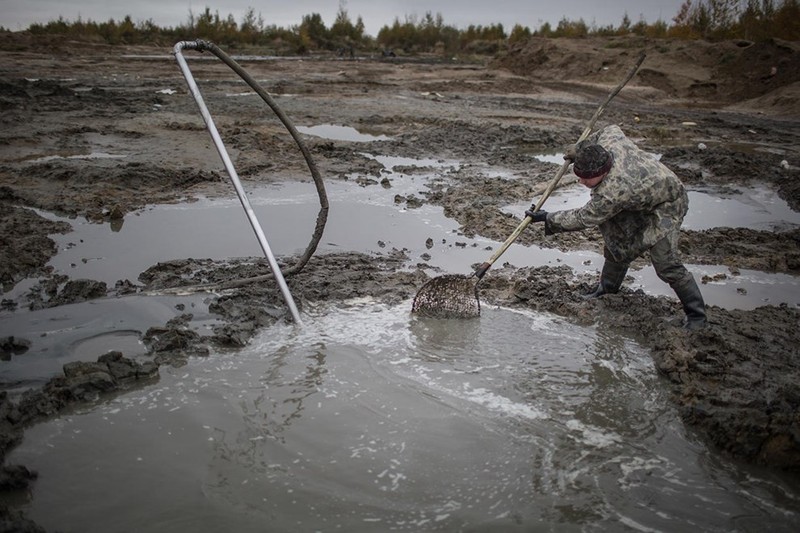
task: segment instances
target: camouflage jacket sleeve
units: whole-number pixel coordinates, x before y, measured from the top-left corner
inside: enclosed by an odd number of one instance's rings
[[[582,207],[548,214],[545,229],[547,234],[579,230],[597,225],[604,237],[606,247],[618,261],[630,261],[639,255],[669,233],[679,228],[688,207],[688,199],[682,184],[675,174],[652,155],[640,149],[626,137],[619,127],[612,125],[595,134],[591,140],[607,149],[614,158],[612,169],[599,185],[592,190],[590,201]]]

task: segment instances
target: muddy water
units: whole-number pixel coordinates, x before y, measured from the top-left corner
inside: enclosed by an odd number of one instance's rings
[[[338,140],[354,142],[368,142],[386,140],[391,138],[385,135],[372,135],[360,132],[353,127],[330,124],[324,124],[315,126],[300,126],[296,129],[301,133],[333,140]]]
[[[366,301],[308,310],[303,330],[280,324],[261,333],[248,348],[234,354],[213,354],[176,369],[163,369],[159,383],[30,429],[10,459],[40,471],[28,506],[29,516],[49,530],[175,532],[224,529],[235,531],[329,531],[586,530],[755,530],[792,531],[799,518],[800,488],[771,474],[722,460],[686,433],[646,352],[625,338],[563,322],[555,316],[490,308],[476,321],[434,321],[411,317],[405,306],[388,308]]]
[[[102,280],[113,286],[118,279],[136,280],[140,272],[160,261],[190,257],[219,259],[263,255],[237,199],[201,199],[196,203],[155,206],[127,217],[119,227],[43,215],[74,224],[73,233],[52,236],[61,251],[49,264],[72,277]],[[484,262],[501,243],[485,238],[468,238],[458,233],[458,223],[444,216],[442,208],[426,204],[414,209],[394,197],[419,196],[431,175],[392,173],[390,190],[377,185],[361,186],[351,182],[332,182],[326,186],[332,209],[319,249],[322,253],[330,251],[357,251],[383,255],[394,249],[405,250],[412,265],[420,263],[454,273],[471,273],[471,265]],[[690,230],[722,226],[767,229],[797,227],[800,216],[766,188],[751,188],[733,194],[728,191],[691,191],[692,210],[685,224]],[[311,183],[288,183],[248,190],[248,197],[276,256],[300,254],[310,238],[319,203]],[[703,287],[707,304],[728,308],[750,309],[766,304],[799,306],[800,282],[793,276],[745,270]],[[593,252],[562,252],[555,249],[514,245],[500,260],[517,266],[568,265],[578,273],[600,269],[603,257]],[[658,279],[651,266],[629,272],[634,279],[633,289],[640,288],[649,294],[673,296],[669,288]],[[577,186],[554,192],[547,205],[551,210],[568,209],[585,204],[589,190]],[[387,168],[412,164],[450,168],[454,163],[373,156]],[[730,274],[727,267],[708,265],[687,265],[698,278]],[[522,217],[528,201],[505,209]]]
[[[182,309],[193,314],[193,320],[201,335],[217,323],[217,317],[208,311],[207,294],[195,294],[180,296],[148,296],[132,295],[119,298],[100,299],[39,310],[34,312],[20,312],[0,317],[0,336],[17,335],[32,340],[31,348],[22,357],[12,357],[0,365],[0,380],[5,391],[21,392],[31,387],[41,387],[47,380],[62,373],[63,365],[73,361],[93,361],[100,355],[112,350],[119,350],[132,359],[142,356],[149,360],[150,356],[141,340],[141,335],[151,327],[162,325],[180,314]]]
[[[207,199],[185,204],[153,206],[128,217],[118,226],[44,215],[73,224],[73,233],[52,236],[60,249],[49,265],[71,277],[103,280],[112,288],[118,279],[136,281],[141,272],[161,261],[191,257],[220,259],[261,255],[261,250],[237,198]],[[469,273],[472,265],[482,262],[501,244],[485,238],[468,238],[458,233],[458,224],[444,215],[440,207],[424,204],[414,209],[394,197],[419,196],[431,176],[426,170],[404,175],[395,168],[419,167],[445,173],[457,162],[372,155],[386,168],[392,186],[387,189],[379,185],[361,186],[352,182],[330,182],[327,186],[332,211],[318,252],[352,251],[385,254],[394,249],[406,250],[410,265],[425,264],[447,272]],[[59,374],[63,363],[123,346],[130,357],[144,350],[136,337],[151,326],[160,326],[175,315],[178,304],[191,311],[197,320],[213,322],[201,295],[189,298],[162,298],[134,296],[89,302],[32,312],[23,311],[0,317],[0,337],[25,333],[36,341],[24,358],[16,358],[1,365],[0,377],[8,388],[23,387]],[[312,233],[318,205],[316,193],[311,183],[287,183],[248,190],[249,198],[276,256],[301,253]],[[794,276],[742,270],[733,277],[726,266],[688,265],[696,277],[715,280],[702,286],[707,304],[728,308],[752,309],[766,303],[799,306],[800,283]],[[785,226],[800,223],[797,215],[765,188],[756,188],[735,194],[709,191],[692,193],[693,215],[686,225],[714,224],[734,213],[738,221]],[[603,257],[591,252],[564,252],[554,249],[514,245],[500,260],[517,266],[570,265],[577,273],[599,270]],[[630,287],[652,294],[674,297],[668,286],[659,280],[650,266],[630,272]],[[584,204],[588,190],[576,185],[555,192],[549,202],[553,209],[566,209]],[[25,282],[5,297],[15,298],[29,290],[32,282]],[[521,217],[528,202],[506,208]]]
[[[71,222],[75,231],[63,236],[54,235],[60,250],[50,265],[72,277],[97,279],[112,284],[118,279],[136,279],[139,273],[159,261],[188,257],[221,258],[263,255],[239,201],[234,197],[227,199],[206,199],[186,204],[153,206],[112,225],[101,225],[82,220],[71,220],[40,212],[49,218]],[[395,201],[395,196],[418,195],[432,174],[409,175],[391,172],[391,188],[387,190],[378,185],[360,186],[351,182],[331,182],[326,185],[331,211],[320,247],[321,251],[367,251],[381,254],[394,248],[417,251],[416,257],[427,251],[425,243],[428,237],[436,237],[436,242],[444,249],[455,248],[457,224],[443,216],[441,208],[426,205],[410,210],[403,201]],[[319,205],[316,192],[312,183],[286,183],[278,185],[248,189],[248,197],[275,255],[293,255],[303,251],[311,237]],[[396,166],[418,166],[448,168],[456,163],[365,154],[391,169]]]
[[[194,358],[181,368],[162,367],[159,383],[29,429],[7,462],[24,464],[40,474],[25,505],[30,517],[51,531],[186,531],[230,529],[237,531],[308,531],[612,529],[729,531],[763,528],[790,532],[799,519],[800,486],[777,475],[726,461],[687,433],[647,352],[626,338],[568,324],[554,316],[488,308],[478,321],[440,322],[410,317],[410,302],[389,309],[372,302],[351,302],[332,307],[306,308],[302,330],[281,324],[265,330],[243,351]],[[50,265],[74,278],[135,280],[140,272],[160,261],[190,257],[220,259],[261,253],[237,199],[203,199],[193,203],[149,208],[112,226],[73,220],[74,233],[56,237],[60,251]],[[451,272],[470,272],[470,265],[484,260],[500,243],[459,235],[458,226],[433,205],[412,206],[402,199],[421,193],[430,175],[418,170],[408,175],[397,169],[422,166],[444,175],[456,162],[371,156],[384,165],[392,187],[341,182],[327,184],[332,211],[319,251],[405,252],[413,265],[420,262]],[[38,339],[23,365],[5,367],[3,379],[20,387],[58,372],[64,362],[122,347],[130,357],[142,354],[137,334],[174,316],[178,302],[208,324],[213,323],[202,294],[184,298],[127,297],[21,313],[0,321],[0,335],[23,331]],[[291,183],[249,190],[250,199],[276,256],[302,251],[312,231],[318,203],[311,183]],[[708,304],[747,308],[797,297],[795,278],[743,271],[736,279],[746,296],[728,281],[703,287]],[[754,190],[732,201],[719,191],[701,191],[712,207],[693,225],[798,224],[778,208],[759,220]],[[568,264],[578,272],[598,269],[603,259],[594,254],[513,245],[502,259],[516,265]],[[582,191],[564,190],[549,201],[553,209],[583,204]],[[631,273],[644,290],[669,292],[647,269]],[[710,218],[728,209],[739,217],[724,224]],[[693,205],[702,215],[702,196],[693,196]],[[722,267],[691,267],[711,274]]]

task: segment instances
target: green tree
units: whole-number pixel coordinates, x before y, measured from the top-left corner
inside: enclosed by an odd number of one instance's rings
[[[543,37],[550,37],[554,35],[554,30],[549,22],[544,22],[536,33],[536,35]]]
[[[697,34],[707,39],[712,28],[712,24],[710,12],[706,5],[704,3],[700,3],[691,15],[691,26]]]
[[[120,42],[128,44],[135,42],[136,31],[136,27],[131,18],[130,15],[126,15],[122,22],[119,26],[119,34]]]
[[[358,15],[355,27],[355,32],[359,39],[363,41],[366,40],[365,29],[365,25],[361,16]]]
[[[443,26],[443,18],[440,12],[435,18],[430,11],[427,11],[417,27],[417,44],[421,45],[428,50],[433,49],[436,44],[439,40],[440,31]]]
[[[645,35],[651,38],[666,38],[668,34],[668,27],[665,21],[660,19],[647,27]]]
[[[362,35],[351,21],[347,12],[341,3],[335,19],[330,31],[330,38],[337,43],[355,43],[361,41]]]
[[[761,10],[763,14],[764,19],[770,21],[774,18],[775,14],[775,8],[773,0],[762,0],[762,6]]]
[[[714,37],[718,39],[732,38],[734,33],[739,13],[739,0],[707,0],[707,6],[709,17],[709,29]]]
[[[763,14],[761,10],[761,6],[759,0],[747,0],[747,4],[740,17],[740,23],[745,39],[758,40],[760,37]]]
[[[303,16],[298,32],[300,40],[301,51],[306,51],[312,49],[329,48],[330,41],[328,37],[329,33],[324,23],[320,14],[316,13]]]
[[[774,13],[773,36],[786,40],[800,40],[800,5],[797,0],[784,0],[781,6]]]
[[[407,52],[411,51],[414,45],[417,31],[416,26],[412,18],[407,17],[403,23],[396,17],[391,27],[386,26],[382,27],[378,34],[377,39],[379,43],[386,48],[400,48]]]
[[[515,24],[509,36],[508,40],[509,44],[513,44],[525,41],[531,37],[531,30],[526,26],[523,27],[521,24]]]
[[[250,44],[256,44],[260,39],[264,32],[264,21],[260,14],[256,15],[254,8],[248,7],[244,15],[239,28],[240,39]]]
[[[617,32],[621,35],[624,35],[631,32],[631,21],[626,11]]]
[[[555,35],[559,37],[586,37],[588,34],[588,27],[582,18],[577,21],[571,21],[564,17],[559,22],[555,31]]]
[[[632,26],[630,31],[636,35],[643,36],[647,34],[648,30],[648,25],[644,19],[640,18],[638,22]]]

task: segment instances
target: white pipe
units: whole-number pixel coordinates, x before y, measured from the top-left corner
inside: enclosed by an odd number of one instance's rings
[[[242,187],[238,176],[212,118],[203,100],[201,93],[181,52],[183,48],[195,49],[198,43],[191,41],[181,41],[174,46],[174,53],[179,66],[187,82],[189,89],[199,108],[201,114],[218,152],[234,186],[235,190],[262,249],[268,261],[272,271],[296,324],[302,325],[298,310],[275,258],[271,250],[264,233]]]

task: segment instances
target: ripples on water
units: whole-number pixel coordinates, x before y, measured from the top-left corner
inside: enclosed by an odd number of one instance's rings
[[[244,351],[192,360],[180,369],[163,368],[160,382],[96,407],[31,428],[10,460],[39,470],[28,515],[49,530],[74,531],[375,531],[616,530],[669,531],[792,530],[798,521],[798,488],[771,474],[747,469],[719,458],[685,431],[648,354],[630,340],[595,329],[574,326],[551,315],[488,308],[478,320],[430,320],[409,316],[410,304],[389,308],[369,302],[352,302],[348,307],[309,309],[303,329],[281,324],[266,330]]]

